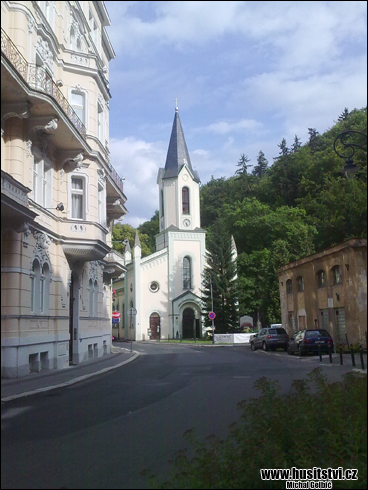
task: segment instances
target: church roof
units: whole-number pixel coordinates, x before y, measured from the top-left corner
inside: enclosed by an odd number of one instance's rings
[[[186,144],[177,108],[175,110],[175,115],[168,150],[163,178],[176,178],[185,164],[192,174],[195,181],[199,182],[200,180],[197,172],[193,170],[190,159],[189,153]]]

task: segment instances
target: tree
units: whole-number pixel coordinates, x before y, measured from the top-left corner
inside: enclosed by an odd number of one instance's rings
[[[154,253],[156,250],[156,241],[155,237],[159,232],[159,212],[160,211],[156,210],[150,221],[147,221],[138,226],[138,232],[148,236],[148,240],[147,244],[150,250],[148,255]]]
[[[287,146],[287,143],[285,138],[283,138],[280,144],[276,145],[280,148],[280,152],[278,157],[274,157],[275,160],[279,159],[280,157],[284,157],[290,154],[290,150]]]
[[[250,161],[250,159],[243,153],[240,158],[240,159],[237,164],[237,165],[239,168],[240,169],[236,170],[236,175],[241,178],[242,176],[247,175],[248,164]]]
[[[128,224],[117,223],[117,224],[113,226],[112,235],[112,248],[120,253],[124,254],[125,250],[125,246],[123,243],[125,239],[128,239],[130,244],[131,249],[133,252],[133,248],[135,239],[136,229]],[[142,253],[142,257],[150,255],[149,240],[148,235],[141,233],[138,230],[138,234],[140,241]]]
[[[319,132],[314,128],[308,128],[308,132],[309,136],[308,146],[310,147],[311,154],[313,154],[317,147],[317,143],[318,139],[317,138],[319,134]]]
[[[295,135],[294,140],[294,142],[291,148],[292,153],[295,153],[298,149],[302,147],[302,145],[297,135]]]
[[[342,112],[338,118],[338,121],[341,122],[346,121],[348,118],[350,114],[348,110],[349,109],[345,107],[344,111]]]
[[[261,178],[265,175],[268,164],[268,160],[266,159],[264,154],[263,151],[260,151],[258,156],[257,159],[257,163],[258,165],[254,167],[253,174],[254,175],[260,178]]]
[[[207,238],[207,248],[206,259],[207,263],[203,275],[203,283],[202,294],[204,319],[207,326],[212,326],[212,321],[208,318],[208,314],[212,309],[212,298],[213,300],[213,310],[216,315],[215,326],[216,324],[216,333],[224,333],[233,332],[239,330],[237,286],[237,276],[236,263],[231,236],[228,231],[224,220],[219,219],[213,226],[209,232]]]

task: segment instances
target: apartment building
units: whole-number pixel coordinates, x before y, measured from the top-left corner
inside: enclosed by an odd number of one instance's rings
[[[111,233],[114,220],[122,218],[126,213],[123,181],[109,162],[109,63],[115,56],[105,29],[111,23],[103,1],[1,1],[1,373],[4,378],[20,377],[44,370],[64,368],[110,352],[111,342],[112,279],[125,271],[123,256],[111,249]]]
[[[333,338],[336,346],[340,344],[361,344],[366,348],[367,338],[367,240],[362,238],[352,238],[334,246],[309,256],[285,265],[278,270],[280,292],[282,324],[292,336],[297,330],[306,329],[323,328],[327,330]]]

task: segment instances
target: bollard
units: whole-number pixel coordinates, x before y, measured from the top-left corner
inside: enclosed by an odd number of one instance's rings
[[[342,348],[342,344],[340,343],[339,351],[340,353],[340,365],[343,365],[343,361]]]
[[[330,343],[328,346],[328,351],[330,362],[330,363],[334,362],[332,360],[332,347]]]
[[[180,334],[180,342],[182,342],[182,334]]]
[[[360,357],[361,365],[361,369],[363,370],[366,368],[364,367],[363,352],[362,345],[360,345],[359,348]]]
[[[352,361],[352,364],[355,368],[355,364],[354,351],[353,346],[354,345],[350,344],[350,349]]]
[[[318,345],[318,352],[320,360],[321,363],[322,361],[322,356],[321,347],[319,343]]]

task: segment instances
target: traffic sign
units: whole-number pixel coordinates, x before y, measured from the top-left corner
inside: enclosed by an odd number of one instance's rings
[[[115,319],[119,319],[121,317],[121,313],[116,311],[113,311],[112,314],[112,318]]]
[[[120,320],[117,318],[112,318],[112,324],[118,324]]]
[[[209,319],[213,320],[213,318],[214,320],[216,316],[214,312],[211,311],[208,315]]]
[[[136,316],[137,312],[137,310],[133,307],[129,309],[129,316]]]

